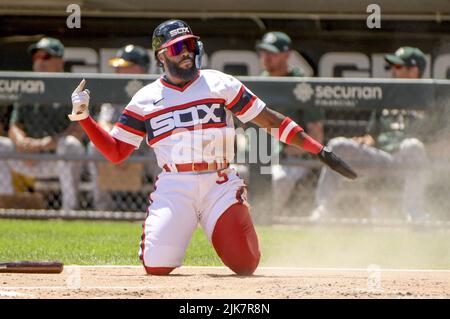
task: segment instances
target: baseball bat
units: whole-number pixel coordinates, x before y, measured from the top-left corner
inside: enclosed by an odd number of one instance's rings
[[[14,262],[6,262],[0,263],[0,273],[32,273],[53,274],[57,274],[63,272],[63,263],[58,261],[18,261]]]

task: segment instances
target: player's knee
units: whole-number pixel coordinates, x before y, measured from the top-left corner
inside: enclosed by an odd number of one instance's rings
[[[0,152],[5,153],[9,153],[14,151],[14,145],[11,139],[10,139],[6,137],[1,137],[0,135]]]
[[[247,206],[240,204],[234,204],[224,212],[217,222],[212,235],[212,240],[214,248],[225,265],[238,275],[251,275],[256,269],[259,263],[260,258],[260,254],[257,236]]]
[[[249,245],[239,245],[240,249],[239,250],[231,248],[230,250],[222,254],[221,258],[225,265],[231,269],[235,274],[242,276],[247,276],[253,274],[257,268],[260,260],[260,253],[258,249],[254,249],[254,243],[250,243]]]
[[[425,153],[425,147],[423,143],[419,140],[415,138],[408,138],[403,141],[400,146],[401,151],[407,153],[407,152],[416,153]]]
[[[257,268],[260,260],[260,255],[259,251],[255,252],[249,250],[246,252],[240,252],[244,254],[244,256],[240,258],[241,260],[234,263],[230,263],[229,268],[238,275],[243,276],[248,276],[253,274]]]
[[[146,273],[150,275],[162,276],[166,276],[170,274],[175,268],[173,267],[150,267],[144,266]]]

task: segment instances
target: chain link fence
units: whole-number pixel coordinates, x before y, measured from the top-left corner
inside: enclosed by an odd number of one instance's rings
[[[382,108],[374,112],[374,108],[324,107],[323,131],[325,142],[338,154],[354,166],[360,176],[357,181],[347,181],[327,170],[312,156],[303,154],[294,156],[281,152],[280,163],[272,166],[272,176],[266,178],[266,184],[258,185],[249,163],[240,163],[234,166],[246,181],[250,191],[249,201],[262,202],[272,214],[271,222],[290,223],[297,220],[315,221],[354,218],[362,220],[411,220],[450,221],[450,171],[446,124],[448,112],[440,110],[390,110],[387,115]],[[60,103],[42,104],[19,101],[12,103],[1,103],[0,111],[0,208],[9,210],[78,211],[146,212],[149,202],[149,195],[154,189],[154,181],[161,170],[156,164],[156,159],[151,149],[144,142],[141,149],[124,163],[113,165],[107,162],[95,149],[77,125],[72,124],[66,119],[71,107]],[[421,132],[412,143],[413,135],[404,135],[410,140],[410,144],[402,142],[388,153],[395,155],[388,158],[379,150],[387,147],[391,141],[385,141],[386,145],[368,150],[352,138],[364,136],[370,128],[375,112],[393,120],[389,125],[390,133],[383,137],[396,139],[412,124],[411,115],[418,119],[425,117],[427,125],[420,125]],[[251,190],[259,187],[267,187],[264,198],[252,198]],[[237,152],[246,152],[248,147],[238,145]],[[99,112],[99,108],[94,105],[91,112],[96,116]],[[427,127],[435,128],[436,134],[431,134]],[[321,206],[326,208],[321,211],[316,210]],[[377,132],[379,138],[383,133]]]

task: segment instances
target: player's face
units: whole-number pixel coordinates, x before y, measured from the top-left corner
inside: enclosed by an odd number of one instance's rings
[[[64,63],[62,58],[53,56],[43,50],[38,50],[32,55],[33,70],[37,72],[63,72]]]
[[[289,52],[275,53],[265,50],[260,50],[259,53],[260,60],[261,64],[264,68],[264,69],[270,73],[276,73],[281,70],[285,70],[289,56]]]
[[[399,65],[394,65],[391,67],[392,77],[395,78],[401,78],[406,79],[410,78],[412,79],[421,77],[419,75],[419,69],[416,67],[410,67]]]
[[[184,81],[189,81],[193,79],[197,73],[197,69],[195,64],[193,48],[186,42],[188,41],[183,41],[181,45],[181,49],[174,50],[173,48],[164,49],[164,51],[159,55],[162,57],[165,70],[167,72],[172,76]],[[177,44],[177,47],[180,48],[180,44]]]

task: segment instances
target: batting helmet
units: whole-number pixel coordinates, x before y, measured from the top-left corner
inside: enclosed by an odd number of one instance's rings
[[[199,64],[202,53],[203,47],[201,42],[199,41],[200,37],[194,35],[191,29],[187,23],[181,20],[176,20],[168,20],[162,23],[156,27],[153,33],[152,40],[152,49],[158,62],[157,55],[160,50],[167,48],[178,42],[189,39],[195,39],[195,48],[194,53],[196,57],[196,63]],[[197,65],[198,69],[201,66]]]

